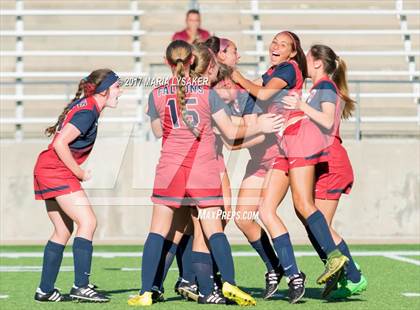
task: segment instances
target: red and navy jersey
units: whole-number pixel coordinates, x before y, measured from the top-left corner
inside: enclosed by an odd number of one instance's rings
[[[260,106],[266,106],[268,103],[267,111],[272,113],[281,114],[285,117],[285,121],[290,118],[303,115],[303,111],[293,110],[288,110],[284,109],[284,105],[282,102],[283,97],[287,95],[291,95],[292,93],[296,93],[300,96],[302,94],[303,78],[302,73],[296,61],[292,60],[290,61],[286,61],[270,68],[266,73],[262,75],[263,82],[263,86],[267,85],[271,79],[276,78],[281,79],[287,83],[286,87],[273,96],[267,103],[261,102]]]
[[[327,76],[322,78],[316,83],[311,87],[309,95],[307,102],[310,106],[319,111],[322,111],[322,102],[329,102],[335,104],[335,118],[333,128],[327,132],[329,135],[337,137],[341,140],[339,130],[341,119],[342,110],[340,97],[338,88],[334,82]],[[321,128],[321,130],[326,131]]]
[[[246,115],[255,114],[261,114],[262,112],[261,108],[255,103],[255,97],[250,94],[243,88],[240,85],[233,82],[231,83],[228,81],[220,81],[221,87],[224,87],[232,93],[234,99],[227,103],[225,107],[225,110],[228,115],[238,117],[242,117]],[[223,156],[223,142],[220,136],[216,134],[216,152],[218,156]]]
[[[169,83],[156,88],[149,94],[148,109],[147,113],[152,120],[159,118],[161,120],[163,132],[160,162],[166,162],[169,164],[182,165],[188,167],[192,167],[194,161],[205,162],[216,158],[215,146],[215,137],[212,127],[212,114],[224,109],[226,105],[216,92],[207,86],[186,82],[186,94],[185,98],[187,114],[194,127],[201,133],[197,139],[195,136],[183,121],[176,94],[177,90],[177,83],[176,79],[171,79]]]
[[[88,97],[76,101],[71,104],[63,122],[59,125],[52,141],[46,150],[41,153],[35,166],[34,173],[35,175],[46,176],[52,176],[60,178],[65,178],[74,176],[72,172],[68,169],[58,156],[53,147],[55,140],[59,137],[61,129],[69,123],[75,126],[80,131],[80,135],[73,141],[69,145],[70,150],[77,163],[80,165],[86,160],[92,149],[97,135],[97,125],[100,111],[94,98],[92,97]]]

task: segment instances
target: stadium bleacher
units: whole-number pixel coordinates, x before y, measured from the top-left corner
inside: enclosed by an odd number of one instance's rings
[[[165,48],[173,32],[183,28],[185,13],[193,1],[159,1],[159,8],[155,1],[143,0],[105,1],[99,10],[96,4],[82,1],[44,1],[7,0],[0,3],[1,89],[1,139],[41,138],[43,128],[60,113],[66,101],[73,96],[78,80],[91,70],[101,67],[109,67],[127,76],[167,74],[167,69],[161,65]],[[327,44],[334,48],[347,62],[352,95],[358,99],[359,111],[355,118],[343,124],[344,135],[349,137],[360,136],[358,129],[365,136],[419,136],[419,129],[420,23],[420,5],[418,1],[405,0],[387,1],[299,1],[299,5],[294,1],[265,1],[243,0],[197,1],[202,14],[203,27],[220,36],[230,38],[237,43],[243,64],[240,68],[252,78],[267,67],[265,56],[269,42],[274,34],[284,29],[294,30],[301,38],[305,50],[313,43]],[[105,130],[110,133],[116,133],[122,125],[132,121],[140,123],[144,120],[142,103],[149,89],[131,88],[121,98],[121,109],[106,112],[105,121],[113,121]],[[148,130],[146,125],[137,127],[143,133]]]

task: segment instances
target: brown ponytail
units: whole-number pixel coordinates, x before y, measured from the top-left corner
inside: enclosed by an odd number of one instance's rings
[[[196,128],[195,128],[193,123],[188,117],[186,106],[185,94],[186,92],[186,85],[184,66],[188,64],[191,60],[192,54],[192,49],[191,45],[184,41],[180,40],[175,40],[168,45],[166,52],[166,58],[168,62],[174,69],[174,73],[177,78],[179,78],[179,82],[177,86],[177,102],[182,118],[184,122],[192,133],[198,138],[200,134]]]
[[[336,58],[337,66],[335,71],[332,75],[332,79],[337,86],[340,92],[341,97],[345,103],[342,114],[342,119],[348,119],[352,114],[355,108],[355,101],[349,97],[349,93],[346,75],[347,67],[344,61],[339,57]]]
[[[323,45],[313,45],[310,49],[310,53],[315,60],[321,60],[324,66],[324,70],[331,78],[337,86],[340,93],[339,95],[345,104],[342,113],[341,118],[346,119],[350,117],[355,108],[355,101],[349,97],[349,93],[347,80],[346,75],[347,67],[344,61],[339,57],[335,53],[330,47]]]
[[[109,69],[99,69],[94,71],[87,77],[83,79],[79,82],[78,89],[74,97],[70,103],[66,106],[58,118],[57,122],[53,125],[45,129],[44,133],[48,136],[50,136],[56,133],[57,129],[63,122],[73,103],[81,98],[82,94],[86,97],[92,96],[95,92],[96,87],[102,82],[108,73],[113,71]]]

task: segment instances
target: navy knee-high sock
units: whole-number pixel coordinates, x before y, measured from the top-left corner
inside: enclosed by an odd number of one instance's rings
[[[281,265],[283,266],[284,274],[288,277],[299,273],[299,269],[298,269],[293,249],[290,239],[289,232],[272,239],[273,245],[276,251]]]
[[[153,233],[149,233],[145,243],[143,251],[141,276],[142,278],[142,288],[140,294],[151,291],[156,274],[159,264],[162,253],[163,245],[165,240],[163,236],[159,234]]]
[[[229,243],[224,233],[214,233],[209,239],[210,248],[217,265],[222,277],[223,281],[229,282],[230,284],[235,285],[234,266],[231,250]]]
[[[269,271],[276,270],[281,267],[279,261],[279,260],[274,250],[266,233],[262,228],[261,231],[261,238],[253,242],[250,242],[251,245],[256,251],[265,264],[268,272]]]
[[[338,248],[342,254],[349,258],[349,261],[346,267],[346,273],[347,279],[348,279],[354,283],[358,283],[359,282],[361,278],[361,274],[359,270],[358,270],[352,257],[350,253],[350,251],[347,245],[343,239],[338,245]]]
[[[337,247],[334,242],[332,236],[325,218],[321,212],[317,210],[316,212],[315,212],[306,219],[307,224],[315,239],[322,249],[327,256],[332,252],[337,249]]]
[[[191,255],[192,261],[192,268],[196,276],[198,286],[200,294],[206,296],[212,293],[214,285],[213,272],[213,263],[212,259],[211,254],[207,253],[193,251]]]
[[[176,244],[169,240],[165,239],[162,251],[162,253],[157,272],[156,273],[153,285],[154,286],[158,287],[162,292],[163,289],[163,284],[165,280],[170,267],[176,255],[177,249],[177,244]]]
[[[44,249],[43,264],[41,280],[39,287],[44,293],[50,293],[54,290],[54,286],[61,264],[63,256],[63,252],[65,247],[66,246],[52,241],[48,241]]]
[[[326,263],[327,257],[326,253],[324,252],[314,236],[308,226],[305,226],[306,232],[307,230],[308,237],[310,241],[317,253],[319,257],[324,264]]]
[[[177,255],[176,254],[179,271],[179,276],[185,280],[191,283],[195,283],[195,277],[194,272],[192,268],[192,260],[191,255],[192,251],[193,237],[192,235],[184,235],[181,240],[178,246]]]
[[[73,244],[73,250],[74,266],[75,278],[74,285],[77,287],[86,287],[89,283],[89,278],[91,270],[92,255],[93,251],[92,241],[86,239],[81,237],[75,237]]]

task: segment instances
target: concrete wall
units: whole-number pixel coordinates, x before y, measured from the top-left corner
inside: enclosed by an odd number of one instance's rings
[[[354,167],[356,183],[350,196],[342,198],[335,221],[335,227],[349,242],[420,242],[419,169],[419,140],[382,140],[344,141]],[[84,185],[88,193],[97,215],[99,224],[95,240],[99,243],[143,243],[147,234],[151,217],[150,196],[153,183],[155,165],[159,156],[160,142],[140,142],[126,134],[115,138],[99,137],[87,166],[93,169],[94,179]],[[50,235],[52,228],[47,216],[43,201],[34,201],[32,169],[38,153],[47,146],[48,140],[17,143],[2,141],[0,146],[1,164],[1,174],[0,239],[1,243],[43,243]],[[306,236],[292,209],[289,193],[279,209],[279,211],[289,229],[294,242],[301,243],[306,242]],[[246,152],[232,154],[228,162],[233,190],[238,189],[248,156]],[[233,223],[229,223],[227,231],[229,238],[233,243],[241,243],[247,241]]]

